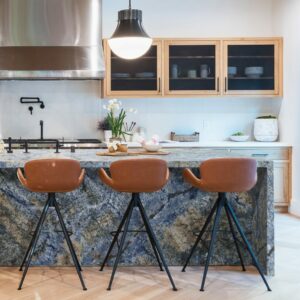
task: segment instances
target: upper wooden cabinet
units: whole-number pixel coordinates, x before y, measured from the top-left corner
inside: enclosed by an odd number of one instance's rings
[[[164,89],[165,95],[220,95],[220,41],[188,40],[164,40]]]
[[[279,39],[249,39],[223,40],[223,60],[224,88],[223,93],[226,95],[254,95],[277,96],[282,96],[282,39],[278,38]]]
[[[115,96],[121,97],[124,96],[143,96],[147,95],[156,96],[162,96],[162,70],[161,66],[162,62],[161,58],[162,56],[162,40],[155,41],[148,52],[141,58],[133,60],[127,60],[117,57],[110,49],[106,39],[104,43],[106,66],[106,77],[104,81],[104,92],[106,97]]]
[[[106,65],[106,77],[104,81],[104,97],[135,97],[152,96],[156,97],[187,96],[252,96],[256,95],[269,97],[276,96],[282,96],[282,38],[257,38],[247,39],[236,39],[155,39],[151,49],[142,57],[135,60],[123,60],[112,53],[106,40],[104,42]]]

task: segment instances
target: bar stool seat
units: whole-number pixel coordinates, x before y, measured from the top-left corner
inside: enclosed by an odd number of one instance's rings
[[[72,159],[57,158],[55,159],[40,159],[29,161],[25,164],[24,169],[25,177],[20,169],[17,170],[17,176],[22,185],[31,192],[46,193],[49,195],[40,218],[20,267],[20,271],[22,271],[24,264],[25,266],[18,289],[21,290],[24,281],[42,229],[48,211],[50,207],[54,208],[57,214],[58,218],[60,224],[69,249],[81,283],[83,290],[87,290],[81,274],[81,268],[65,224],[56,199],[55,193],[63,193],[72,191],[78,188],[84,180],[85,170],[81,168],[79,162]]]
[[[146,232],[161,270],[163,272],[162,265],[163,265],[171,283],[173,290],[177,290],[168,267],[164,258],[162,250],[153,230],[140,198],[140,193],[149,193],[157,191],[164,187],[168,180],[169,176],[169,171],[165,161],[158,159],[127,159],[114,162],[110,165],[110,177],[104,169],[100,169],[99,172],[100,179],[107,185],[119,192],[131,193],[132,195],[131,200],[121,221],[117,230],[114,235],[112,242],[99,271],[103,271],[104,267],[117,240],[120,233],[123,232],[115,261],[108,288],[109,291],[111,289],[113,281],[123,249],[127,233],[130,232],[129,227],[130,221],[134,208],[138,208],[141,215]]]
[[[221,158],[217,159],[210,159],[202,163],[199,168],[201,179],[195,176],[190,169],[185,169],[183,173],[184,179],[193,186],[207,192],[218,192],[218,197],[208,217],[197,238],[195,243],[190,252],[182,271],[184,272],[194,252],[202,238],[204,233],[215,213],[215,217],[211,234],[211,238],[208,252],[200,291],[204,291],[205,282],[211,257],[213,253],[213,249],[217,234],[222,209],[225,209],[227,220],[243,270],[246,271],[234,227],[235,225],[252,259],[254,265],[257,269],[269,292],[271,290],[266,280],[259,262],[254,253],[251,246],[244,233],[241,227],[234,211],[226,196],[226,193],[237,192],[245,192],[253,188],[257,180],[257,164],[254,159],[242,158]]]

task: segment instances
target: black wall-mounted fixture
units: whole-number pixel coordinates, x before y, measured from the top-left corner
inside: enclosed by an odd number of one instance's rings
[[[45,105],[43,101],[41,101],[39,97],[21,97],[20,99],[20,103],[23,104],[39,104],[41,109],[44,109],[45,107]],[[29,109],[31,116],[33,112],[33,106],[30,105],[28,108],[28,111]]]
[[[142,11],[137,9],[132,9],[131,4],[131,0],[129,0],[129,8],[118,12],[118,24],[116,29],[112,36],[108,41],[110,47],[113,52],[118,56],[125,59],[135,59],[140,57],[144,55],[150,48],[152,44],[152,40],[149,36],[145,31],[142,25]]]

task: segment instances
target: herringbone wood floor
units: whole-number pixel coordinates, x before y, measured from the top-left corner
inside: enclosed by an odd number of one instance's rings
[[[268,279],[273,292],[267,292],[265,287],[256,271],[252,267],[245,273],[240,271],[240,268],[210,268],[208,275],[205,293],[199,291],[200,281],[202,277],[203,267],[188,268],[186,273],[181,273],[179,267],[172,267],[171,272],[179,290],[175,292],[171,290],[166,274],[153,267],[148,268],[135,267],[119,268],[111,291],[106,290],[110,275],[111,269],[107,268],[104,272],[99,272],[97,268],[84,268],[84,277],[89,291],[82,291],[74,268],[30,268],[22,290],[18,292],[17,287],[21,274],[17,268],[0,268],[0,300],[91,300],[101,299],[108,300],[153,300],[158,299],[162,300],[177,299],[189,300],[198,299],[242,300],[247,299],[296,300],[300,299],[300,283],[299,279],[300,261],[300,220],[288,215],[276,215],[276,276]]]

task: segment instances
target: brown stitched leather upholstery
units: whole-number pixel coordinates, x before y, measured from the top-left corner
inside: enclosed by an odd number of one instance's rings
[[[136,193],[145,192],[152,192],[160,190],[167,182],[169,177],[169,172],[167,164],[164,160],[156,159],[127,159],[114,162],[111,164],[110,169],[111,176],[110,178],[102,167],[99,171],[99,175],[102,181],[109,186],[114,189],[120,192]]]
[[[39,159],[30,161],[26,163],[24,167],[25,177],[23,175],[21,169],[17,169],[17,175],[21,183],[29,190],[33,192],[43,192],[47,193],[64,192],[68,192],[76,189],[80,186],[83,181],[85,173],[85,169],[81,169],[79,162],[72,159],[62,158],[60,159]]]
[[[219,158],[217,159],[210,159],[202,163],[199,168],[201,179],[197,178],[189,169],[184,169],[183,174],[185,180],[195,187],[208,192],[244,192],[249,190],[256,184],[257,178],[257,165],[255,159],[241,158]]]

